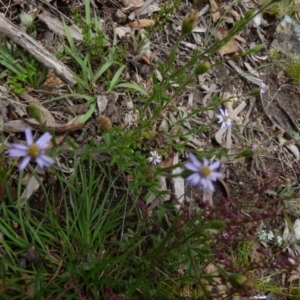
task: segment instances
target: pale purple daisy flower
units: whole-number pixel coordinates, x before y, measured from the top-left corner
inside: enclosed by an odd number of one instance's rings
[[[191,153],[189,153],[188,157],[188,161],[185,162],[184,165],[186,169],[193,172],[192,174],[188,176],[186,180],[189,185],[194,186],[199,185],[203,187],[203,189],[208,190],[212,192],[215,190],[212,182],[217,180],[217,179],[222,177],[223,175],[222,173],[215,171],[220,168],[221,164],[220,160],[215,162],[210,165],[208,160],[205,157],[202,164],[196,157],[196,156]]]
[[[45,154],[45,149],[48,147],[49,143],[52,138],[51,134],[48,132],[44,133],[34,144],[32,133],[30,128],[26,128],[25,133],[26,141],[27,145],[20,144],[16,143],[10,144],[10,148],[8,151],[9,156],[14,158],[19,157],[24,157],[22,161],[19,166],[19,171],[23,171],[31,159],[35,160],[39,167],[40,168],[48,167],[55,162],[53,159]]]
[[[262,94],[266,93],[266,92],[268,88],[268,87],[262,80],[260,83],[260,94]]]
[[[230,118],[229,119],[229,114],[227,110],[225,109],[220,109],[221,114],[220,115],[216,115],[216,116],[219,120],[218,119],[218,123],[222,123],[221,128],[230,127],[232,124],[232,122]]]
[[[258,153],[257,152],[258,150],[258,146],[255,144],[253,144],[251,148],[252,154]]]
[[[161,156],[155,151],[150,151],[151,156],[148,158],[147,159],[149,162],[155,164],[155,165],[160,163],[161,161]]]

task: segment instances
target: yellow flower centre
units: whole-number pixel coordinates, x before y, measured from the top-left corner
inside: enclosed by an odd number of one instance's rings
[[[203,167],[202,169],[201,167],[200,174],[203,175],[205,177],[209,176],[211,173],[211,171],[209,167]]]
[[[228,122],[229,116],[224,116],[223,119],[226,123],[227,120]]]
[[[38,146],[34,144],[30,146],[29,147],[27,152],[29,153],[27,154],[34,158],[36,158],[39,154],[40,151]]]

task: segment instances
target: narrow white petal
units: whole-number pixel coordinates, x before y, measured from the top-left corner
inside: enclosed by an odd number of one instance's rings
[[[29,146],[33,144],[33,139],[32,132],[30,128],[26,128],[25,131],[25,133],[26,141]]]
[[[27,153],[28,155],[27,150],[15,149],[9,149],[8,152],[9,156],[12,157],[22,157],[27,155]]]
[[[186,179],[189,185],[193,186],[198,185],[201,179],[200,175],[196,173],[195,173],[191,175]]]
[[[45,149],[48,147],[50,140],[51,142],[52,136],[49,132],[48,132],[46,132],[37,140],[36,145],[41,149]]]
[[[215,191],[215,189],[211,181],[209,181],[207,182],[208,188],[211,192],[213,192]]]
[[[157,157],[156,162],[159,164],[161,161],[161,157]]]
[[[203,166],[206,167],[209,165],[209,161],[205,158],[203,158]]]
[[[189,170],[191,171],[198,172],[199,170],[200,169],[191,162],[188,161],[184,163],[184,167]]]
[[[189,153],[188,158],[193,165],[198,168],[198,169],[202,167],[202,165],[195,155],[191,153]]]
[[[20,172],[23,171],[29,162],[31,158],[30,156],[26,156],[22,161],[19,166],[19,170]]]
[[[207,179],[205,178],[201,178],[200,185],[205,189],[207,189]]]
[[[50,165],[54,163],[54,160],[50,157],[46,155],[43,154],[43,155],[38,156],[36,159],[36,161],[38,165],[41,169],[45,167],[49,167]]]
[[[219,119],[218,122],[219,123],[223,122],[223,116],[221,115],[217,115],[215,116]]]
[[[222,178],[223,176],[223,174],[219,172],[213,172],[209,175],[209,179],[212,181],[216,181],[218,178]]]
[[[10,148],[12,149],[14,148],[20,150],[26,150],[26,151],[28,150],[28,146],[21,144],[16,143],[12,143],[11,145],[10,143]]]
[[[215,170],[219,168],[220,168],[221,164],[221,162],[219,161],[217,161],[213,163],[210,165],[210,170]]]

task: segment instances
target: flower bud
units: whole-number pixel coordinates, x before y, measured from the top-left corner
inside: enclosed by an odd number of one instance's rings
[[[214,220],[216,221],[213,221],[208,224],[208,228],[218,230],[222,229],[226,227],[226,224],[222,221],[218,220]]]
[[[112,125],[112,122],[110,118],[104,116],[100,116],[98,123],[99,121],[99,129],[103,132],[107,132],[111,129]]]
[[[33,17],[29,14],[23,11],[20,13],[20,17],[21,25],[25,27],[26,28],[32,26],[34,21]]]
[[[42,123],[42,117],[40,108],[33,104],[30,104],[28,107],[28,113],[30,117],[34,118],[37,122]]]
[[[249,292],[253,290],[254,289],[254,285],[252,281],[250,280],[245,276],[241,274],[235,273],[228,275],[228,279],[231,285],[235,288],[241,291]]]
[[[199,75],[201,75],[205,73],[210,69],[211,65],[209,62],[205,61],[203,62],[197,66],[196,67],[194,70],[194,74],[198,76]]]
[[[193,10],[187,17],[185,17],[183,21],[181,30],[183,35],[185,35],[191,33],[194,28],[196,27],[198,19],[198,15],[200,13],[196,10]]]

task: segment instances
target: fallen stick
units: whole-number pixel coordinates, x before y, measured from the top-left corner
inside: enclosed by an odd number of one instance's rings
[[[40,62],[44,65],[49,69],[54,71],[58,77],[60,77],[63,81],[71,86],[75,85],[76,81],[73,76],[70,70],[60,61],[48,51],[27,34],[20,30],[16,25],[12,23],[9,19],[5,18],[4,14],[0,14],[0,32],[8,37],[15,43],[27,50],[31,54]]]

